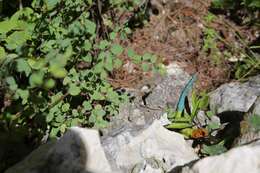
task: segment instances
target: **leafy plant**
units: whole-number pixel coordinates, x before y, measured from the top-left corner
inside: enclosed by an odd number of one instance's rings
[[[258,115],[252,115],[254,116],[250,116],[249,123],[256,131],[259,131],[260,129],[260,116]]]
[[[0,77],[0,84],[4,92],[4,99],[0,114],[0,120],[4,122],[7,129],[13,126],[26,126],[32,134],[38,135],[48,134],[52,137],[59,136],[65,132],[68,127],[76,125],[101,128],[106,126],[110,117],[116,115],[120,104],[128,100],[127,94],[122,94],[115,91],[107,80],[107,76],[114,70],[120,67],[123,63],[118,57],[123,53],[124,49],[121,45],[116,42],[116,39],[124,38],[130,31],[126,24],[120,25],[118,21],[113,21],[113,16],[108,15],[107,10],[132,11],[139,1],[130,2],[110,0],[103,3],[103,2],[88,0],[84,1],[78,0],[33,0],[31,6],[22,9],[18,11],[12,16],[0,22],[0,64],[1,68]],[[156,62],[156,57],[146,53],[141,60],[143,70],[150,70],[150,66]]]
[[[231,43],[227,42],[210,24],[215,21],[218,17],[211,13],[210,13],[204,18],[206,26],[203,31],[204,35],[203,44],[203,51],[210,59],[214,64],[219,65],[226,60],[230,61],[233,67],[234,78],[239,80],[243,80],[250,76],[254,75],[259,73],[260,69],[260,63],[259,54],[253,51],[258,46],[249,47],[237,32],[237,31],[232,29],[232,27],[227,25],[226,27],[229,27],[231,32],[236,36],[237,40],[236,41],[242,46],[235,46]],[[225,47],[224,50],[219,48],[221,47]]]
[[[202,146],[202,150],[201,151],[203,154],[211,156],[216,155],[223,153],[227,151],[227,148],[224,146],[225,142],[224,140],[218,143],[219,144],[211,145],[207,145],[203,144]]]
[[[181,130],[181,133],[187,136],[187,137],[191,137],[192,136],[192,132],[198,128],[200,128],[198,124],[195,124],[194,119],[198,115],[198,111],[201,110],[207,110],[209,102],[209,96],[204,92],[198,95],[193,91],[192,93],[191,102],[191,107],[190,109],[188,105],[186,105],[186,112],[185,110],[182,112],[174,111],[170,109],[168,111],[168,117],[169,119],[172,123],[166,126],[166,128],[176,130]],[[186,104],[188,103],[187,101]],[[187,108],[188,106],[188,110]]]
[[[247,8],[260,8],[260,4],[259,0],[236,0],[238,1],[230,0],[213,0],[213,2],[212,3],[214,8],[233,9],[239,6],[240,5],[241,5]]]

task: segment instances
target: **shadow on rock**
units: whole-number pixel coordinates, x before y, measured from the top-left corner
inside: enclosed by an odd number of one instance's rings
[[[49,142],[41,146],[33,152],[22,161],[7,170],[5,173],[63,173],[78,173],[107,172],[111,172],[110,167],[106,159],[105,154],[101,146],[98,132],[94,130],[84,129],[74,127],[69,130],[63,137],[58,140]]]

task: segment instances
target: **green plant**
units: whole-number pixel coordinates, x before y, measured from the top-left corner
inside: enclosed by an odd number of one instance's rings
[[[132,11],[139,1],[132,2],[117,0],[111,0],[104,2],[88,0],[84,1],[80,0],[34,0],[30,7],[24,8],[18,11],[11,17],[0,22],[0,65],[1,69],[0,76],[0,84],[3,89],[4,95],[4,102],[0,114],[0,120],[4,122],[6,129],[16,126],[26,126],[30,133],[42,135],[46,133],[53,137],[59,136],[65,132],[68,127],[76,125],[101,128],[106,126],[110,117],[116,115],[120,104],[128,100],[126,94],[122,94],[115,91],[107,80],[107,76],[114,70],[120,67],[123,63],[118,56],[123,53],[124,49],[120,44],[116,43],[116,38],[125,38],[131,31],[127,26],[127,24],[121,25],[110,16],[107,10]],[[142,56],[142,65],[144,70],[150,70],[150,65],[156,61],[156,57],[149,55]]]
[[[222,53],[219,48],[218,45],[219,42],[223,41],[223,40],[218,33],[214,28],[209,25],[217,19],[217,18],[218,17],[211,13],[209,13],[204,17],[206,27],[204,28],[203,33],[204,34],[203,41],[203,45],[202,49],[205,54],[209,57],[214,64],[220,65],[223,59],[222,58]],[[226,56],[225,58],[227,58]]]
[[[214,8],[231,9],[233,9],[239,6],[242,6],[246,8],[260,8],[260,4],[259,0],[235,0],[237,1],[231,0],[213,0],[213,2],[212,3]]]
[[[189,105],[186,105],[186,111],[180,112],[171,110],[170,108],[167,112],[168,116],[169,119],[172,123],[166,126],[166,128],[176,130],[181,130],[181,133],[187,136],[187,137],[191,137],[192,131],[195,129],[200,128],[198,124],[195,124],[194,119],[198,114],[199,110],[207,110],[209,103],[209,95],[204,92],[198,95],[193,91],[192,93],[191,100],[191,108],[189,108]],[[187,101],[186,104],[188,103]]]
[[[203,144],[202,147],[201,153],[205,155],[214,156],[212,155],[217,155],[223,153],[227,151],[227,148],[223,145],[225,144],[225,140],[222,141],[217,144],[213,145],[207,145]]]
[[[220,35],[211,25],[212,22],[218,18],[213,13],[209,13],[205,18],[205,27],[203,31],[204,35],[203,44],[203,50],[206,55],[211,59],[214,64],[219,65],[224,61],[228,60],[233,62],[233,67],[232,71],[234,72],[234,78],[240,80],[244,80],[248,77],[259,73],[260,69],[260,63],[259,54],[253,51],[259,47],[255,46],[249,47],[243,38],[239,35],[237,30],[230,25],[224,22],[223,23],[224,26],[229,28],[230,32],[231,32],[236,36],[237,40],[236,41],[242,46],[234,46],[233,42],[231,43],[227,41],[222,37]],[[226,47],[222,50],[218,47]]]
[[[260,116],[258,115],[254,115],[250,116],[249,122],[250,126],[254,128],[257,132],[258,131],[260,130]]]

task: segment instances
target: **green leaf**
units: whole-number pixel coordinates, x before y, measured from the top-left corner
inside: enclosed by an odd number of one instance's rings
[[[63,85],[66,85],[72,82],[70,77],[66,76],[63,80]]]
[[[87,51],[91,50],[92,46],[92,45],[89,40],[85,40],[84,45],[83,47],[85,51]]]
[[[6,57],[6,53],[4,48],[0,46],[0,64]]]
[[[12,77],[7,77],[6,80],[7,85],[8,84],[10,89],[14,91],[18,88],[18,87],[14,78]]]
[[[46,5],[47,6],[47,10],[51,10],[55,8],[56,6],[60,1],[61,0],[44,0],[44,2]]]
[[[23,31],[15,31],[15,32],[11,34],[11,35],[7,37],[6,42],[7,43],[6,46],[9,50],[13,50],[24,45],[25,42],[31,38],[31,37],[30,33]]]
[[[109,44],[110,46],[110,43],[106,40],[102,40],[99,44],[98,48],[99,46],[99,49],[103,50],[107,48]]]
[[[32,69],[37,70],[44,68],[44,67],[46,64],[46,63],[45,59],[33,59],[31,58],[27,60],[27,62],[30,66]]]
[[[109,38],[112,40],[114,40],[116,38],[117,34],[116,32],[112,32],[109,34]]]
[[[16,92],[22,100],[22,104],[25,105],[28,101],[29,95],[29,91],[27,90],[18,89]]]
[[[61,123],[65,121],[65,117],[61,114],[58,114],[58,115],[55,119],[56,122]]]
[[[107,55],[107,52],[103,51],[101,51],[98,56],[98,60],[99,60],[103,61]]]
[[[94,91],[93,95],[91,95],[91,99],[96,100],[104,100],[105,99],[104,95],[97,91]]]
[[[66,124],[62,124],[60,127],[60,131],[61,133],[65,133],[65,132],[67,128]]]
[[[37,86],[44,84],[43,83],[44,73],[39,71],[40,72],[36,72],[32,73],[29,79],[30,86],[34,87]]]
[[[90,102],[88,101],[84,101],[83,104],[82,104],[85,111],[89,111],[92,110],[92,106]]]
[[[8,20],[0,22],[0,34],[5,34],[12,30],[16,29],[17,25],[17,21],[13,20]]]
[[[209,103],[209,96],[207,95],[203,95],[201,99],[199,101],[199,106],[198,104],[199,109],[206,109],[208,107]]]
[[[72,83],[72,84],[69,85],[69,87],[68,91],[70,95],[75,96],[80,94],[81,90],[77,85]]]
[[[120,55],[123,51],[123,47],[117,44],[114,44],[111,48],[111,52],[115,55]]]
[[[218,123],[214,122],[210,123],[207,125],[207,127],[209,130],[210,131],[215,130],[220,128],[222,126]]]
[[[143,56],[143,60],[145,60],[146,61],[151,59],[152,57],[152,55],[148,53],[145,53]]]
[[[93,72],[97,74],[102,73],[104,70],[104,66],[103,62],[99,62],[101,63],[96,64],[93,69]]]
[[[56,64],[54,64],[50,66],[49,71],[53,76],[53,77],[58,78],[64,78],[67,74],[67,73],[66,69]]]
[[[150,65],[147,63],[143,63],[142,65],[142,69],[144,72],[148,72],[150,68]]]
[[[157,59],[158,58],[154,55],[152,55],[150,59],[151,64],[152,63],[156,63]]]
[[[95,34],[96,30],[96,24],[93,22],[89,20],[86,20],[85,26],[86,25],[87,32],[93,35]]]
[[[117,57],[114,61],[114,66],[113,67],[117,69],[121,67],[123,64],[122,60],[121,60],[118,58]]]
[[[117,106],[120,102],[118,93],[112,90],[109,90],[107,94],[107,99],[115,104],[117,104]]]
[[[105,66],[106,69],[111,72],[113,69],[113,58],[112,60],[113,57],[112,56],[108,56],[106,59]]]
[[[259,131],[260,129],[260,116],[258,115],[254,115],[250,117],[249,122],[252,127],[257,131]]]
[[[62,108],[62,112],[68,112],[70,108],[70,104],[69,103],[65,103],[64,105],[63,103],[61,110]]]
[[[101,124],[102,124],[104,120],[103,121],[103,117],[104,117],[106,113],[103,109],[101,105],[96,105],[94,109],[93,108],[92,113],[89,120],[91,121],[89,122],[92,122],[96,124],[97,122],[99,126]]]
[[[130,28],[129,27],[125,27],[124,30],[125,33],[127,34],[131,34],[132,32]]]
[[[52,121],[54,117],[54,113],[53,112],[49,112],[46,117],[46,122],[48,123]]]
[[[133,58],[134,58],[136,54],[135,53],[133,49],[129,48],[127,53],[128,55],[128,57]]]
[[[224,141],[220,142],[219,144],[213,145],[208,146],[208,145],[203,144],[202,147],[202,151],[201,149],[202,153],[203,153],[211,156],[220,154],[227,151],[227,150],[224,145]]]
[[[58,92],[58,93],[52,96],[51,97],[51,104],[53,104],[61,99],[63,95],[62,92]]]
[[[171,124],[166,126],[167,129],[183,129],[192,127],[192,124],[190,123],[183,123],[179,122],[181,123],[171,123]]]
[[[72,115],[75,117],[78,117],[79,115],[79,113],[77,109],[73,109],[72,111]]]
[[[207,111],[206,114],[210,119],[214,114],[212,111]]]
[[[134,61],[133,62],[137,64],[142,63],[142,56],[138,55],[136,55],[130,58]]]
[[[24,72],[28,78],[28,76],[29,76],[31,72],[31,68],[27,62],[24,58],[22,59],[23,58],[16,60],[16,64],[17,62],[16,67],[18,72]]]
[[[56,83],[54,79],[49,79],[45,81],[44,86],[45,88],[50,89],[54,88]]]
[[[60,132],[59,128],[57,128],[53,127],[51,130],[50,134],[50,138],[54,138],[57,137],[59,130]]]
[[[87,55],[81,58],[86,62],[90,62],[88,63],[92,62],[92,58],[91,55],[87,54],[89,55]]]
[[[79,119],[77,118],[73,118],[71,121],[71,122],[70,126],[73,127],[74,126],[78,126],[79,122]]]

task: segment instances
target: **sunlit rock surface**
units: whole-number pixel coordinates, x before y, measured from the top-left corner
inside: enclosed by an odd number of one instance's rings
[[[252,78],[247,82],[245,83],[234,82],[222,85],[217,90],[213,91],[210,97],[210,108],[217,113],[221,113],[227,111],[233,111],[248,112],[251,107],[253,106],[257,99],[260,95],[260,75],[257,76]],[[260,108],[256,108],[257,110]]]
[[[259,143],[255,143],[253,144],[232,149],[226,153],[216,156],[208,157],[203,159],[196,162],[191,166],[185,166],[181,168],[176,168],[171,171],[171,173],[259,173],[260,171],[260,147]]]
[[[198,158],[193,149],[189,144],[185,141],[183,136],[175,132],[170,131],[164,128],[157,119],[153,124],[146,129],[142,131],[136,135],[130,131],[125,131],[115,136],[109,137],[103,141],[103,145],[114,170],[121,170],[124,172],[131,172],[134,166],[141,163],[147,159],[155,159],[161,166],[157,167],[158,171],[162,169],[166,171],[176,166],[188,163],[189,162]],[[150,167],[145,167],[143,168],[147,169]],[[140,171],[144,171],[140,167]],[[145,171],[147,173],[150,171]]]

